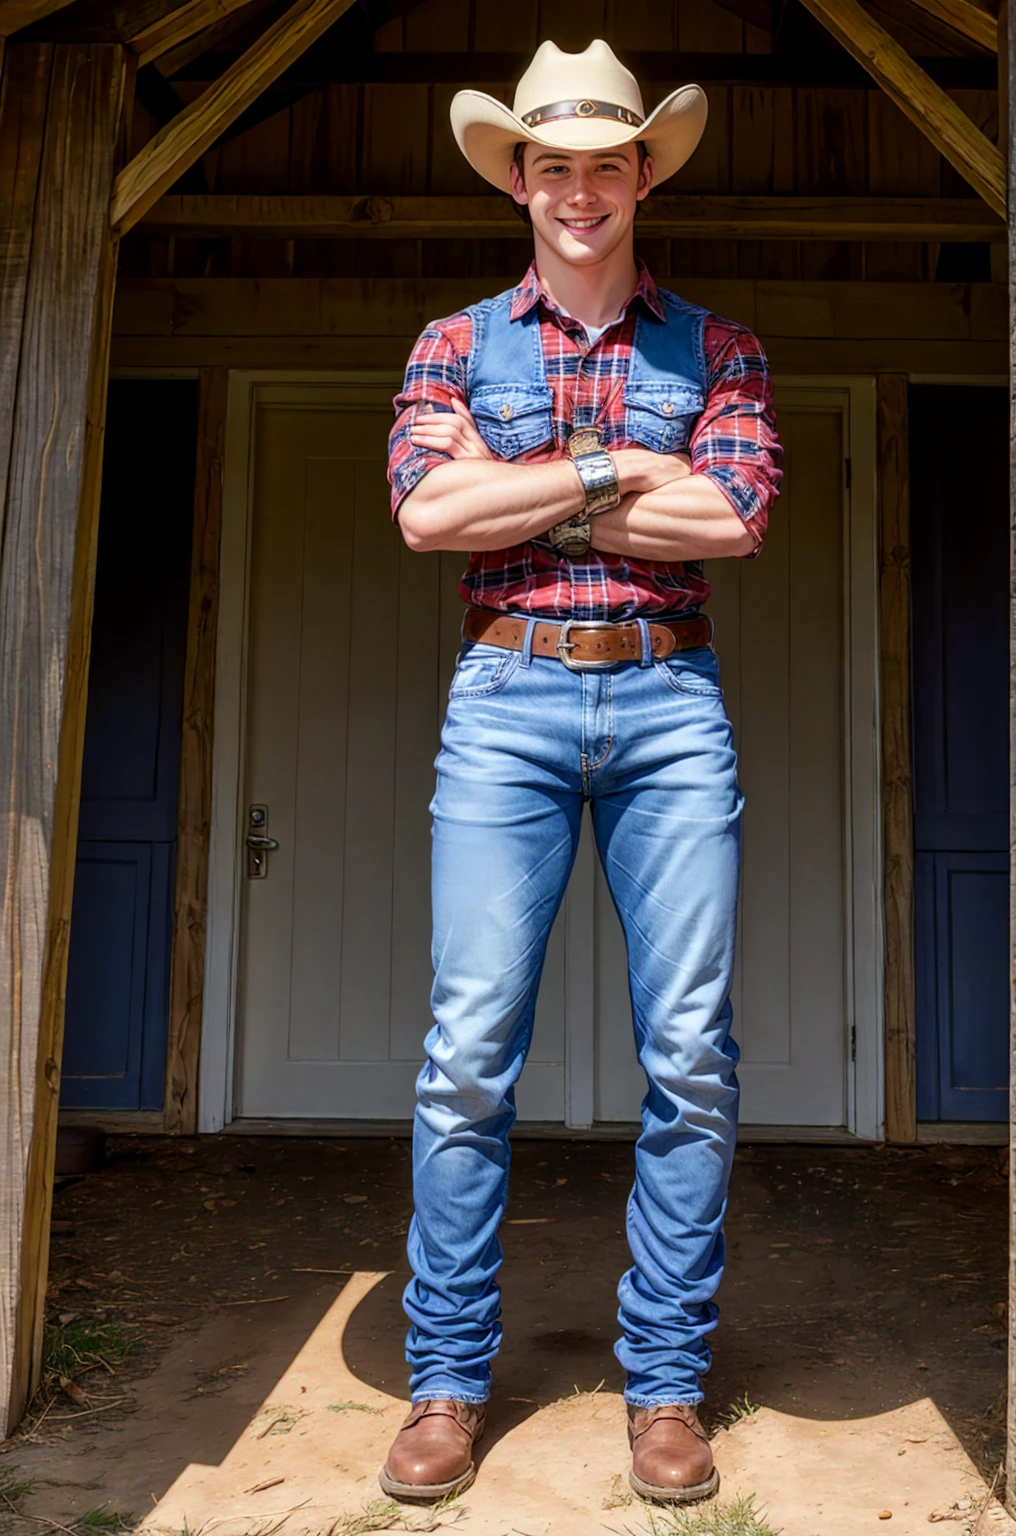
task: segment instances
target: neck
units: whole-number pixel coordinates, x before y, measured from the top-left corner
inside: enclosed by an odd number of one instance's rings
[[[575,265],[566,261],[535,234],[536,267],[541,281],[547,293],[564,312],[588,326],[601,327],[616,319],[637,287],[638,275],[631,241],[623,244],[599,262],[589,265]]]

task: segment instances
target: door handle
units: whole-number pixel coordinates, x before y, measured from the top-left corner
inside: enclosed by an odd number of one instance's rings
[[[280,846],[277,840],[267,835],[251,833],[246,836],[246,844],[248,848],[269,851],[277,850]]]
[[[245,838],[247,853],[247,879],[265,879],[268,873],[268,853],[279,849],[279,842],[267,834],[268,807],[262,804],[248,806],[247,831]]]

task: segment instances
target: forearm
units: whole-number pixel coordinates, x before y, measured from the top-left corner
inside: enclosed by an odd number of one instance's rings
[[[673,562],[748,555],[755,546],[754,538],[717,485],[706,475],[689,475],[648,492],[625,496],[617,508],[592,519],[592,548],[646,560]]]
[[[565,459],[530,465],[516,465],[488,459],[461,458],[440,465],[428,472],[401,505],[398,516],[399,526],[408,545],[418,551],[436,549],[474,551],[507,548],[544,534],[552,526],[584,506],[584,491],[573,465]]]

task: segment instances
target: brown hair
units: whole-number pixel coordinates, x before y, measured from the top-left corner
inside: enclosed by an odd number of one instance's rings
[[[520,178],[524,182],[524,153],[527,141],[519,141],[515,146],[513,160]],[[527,225],[531,225],[531,218],[528,206],[518,203],[512,197],[512,204],[517,213]],[[644,141],[638,140],[635,145],[638,152],[638,169],[641,170],[648,153]],[[636,216],[640,209],[636,208]]]

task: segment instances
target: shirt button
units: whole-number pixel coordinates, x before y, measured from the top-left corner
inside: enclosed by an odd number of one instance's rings
[[[675,404],[671,401],[664,401],[661,407],[663,413],[667,415],[672,415],[675,410]]]
[[[506,421],[512,419],[514,412],[511,404],[505,402],[499,409],[499,414],[502,419]]]

